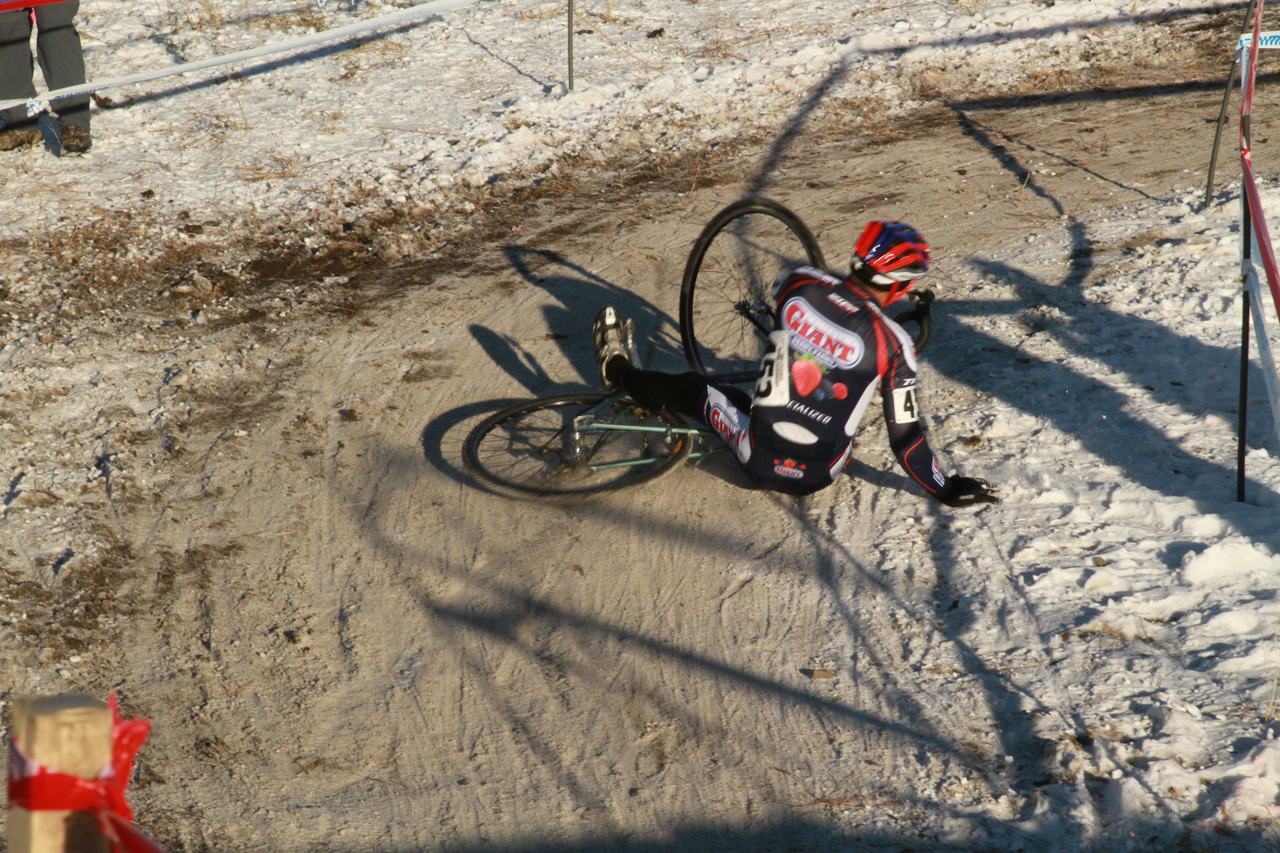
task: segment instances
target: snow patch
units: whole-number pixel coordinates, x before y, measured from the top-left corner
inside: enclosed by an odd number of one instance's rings
[[[1257,574],[1267,574],[1273,577],[1280,577],[1280,557],[1274,555],[1265,549],[1246,540],[1234,539],[1212,545],[1200,554],[1189,554],[1183,561],[1181,570],[1184,580],[1194,585],[1225,586],[1244,581]]]

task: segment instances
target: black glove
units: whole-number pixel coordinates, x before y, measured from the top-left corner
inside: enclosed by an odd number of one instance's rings
[[[936,496],[938,500],[950,507],[965,507],[981,504],[1000,502],[994,486],[986,480],[951,475],[947,479],[943,488]]]

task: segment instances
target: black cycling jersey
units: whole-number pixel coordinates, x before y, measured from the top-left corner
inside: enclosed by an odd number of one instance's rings
[[[814,268],[801,267],[784,274],[775,285],[775,326],[751,403],[746,443],[730,438],[744,464],[758,478],[787,491],[811,492],[831,483],[852,457],[852,439],[875,392],[879,390],[892,449],[907,474],[931,494],[940,492],[947,481],[925,439],[916,392],[916,362],[913,341],[903,329],[883,313],[867,291],[855,281],[841,279]],[[715,429],[714,405],[708,402],[706,420]]]
[[[773,490],[799,494],[811,493],[832,483],[852,457],[852,439],[873,396],[879,391],[892,450],[906,473],[931,495],[938,496],[947,480],[927,442],[921,421],[916,390],[915,346],[908,334],[882,311],[862,285],[813,268],[800,267],[781,275],[775,285],[775,325],[752,398],[736,387],[711,384],[698,373],[672,375],[640,370],[622,363],[609,374],[640,404],[656,409],[667,408],[700,418],[726,441],[746,470],[762,485]]]

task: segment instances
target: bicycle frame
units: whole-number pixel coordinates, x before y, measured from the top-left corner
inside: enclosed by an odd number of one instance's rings
[[[572,430],[566,443],[566,451],[576,463],[590,457],[590,452],[584,445],[584,440],[590,433],[605,434],[613,432],[649,433],[662,436],[665,441],[678,435],[698,444],[688,454],[687,459],[701,459],[724,450],[722,445],[711,443],[707,440],[719,438],[711,430],[699,427],[652,426],[598,422],[590,411],[574,418]],[[592,471],[625,468],[653,464],[655,460],[651,458],[638,458],[604,463],[585,462],[584,467]],[[619,393],[598,405],[603,405],[625,395]]]

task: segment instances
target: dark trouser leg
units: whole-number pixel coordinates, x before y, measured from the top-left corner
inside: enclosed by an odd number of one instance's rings
[[[36,7],[37,41],[37,55],[47,86],[53,90],[85,83],[85,68],[81,41],[72,21],[79,7],[79,0],[63,0],[56,3]],[[75,125],[89,131],[89,95],[57,100],[51,105],[64,125]]]
[[[29,15],[27,9],[0,13],[0,100],[19,98],[33,98],[36,94],[32,79],[32,58],[29,45],[31,30]],[[27,121],[28,117],[22,106],[0,112],[0,122],[9,125]]]
[[[625,359],[615,358],[608,365],[608,378],[642,406],[653,411],[663,410],[701,421],[708,383],[701,374],[691,372],[676,374],[642,370],[627,363]]]

